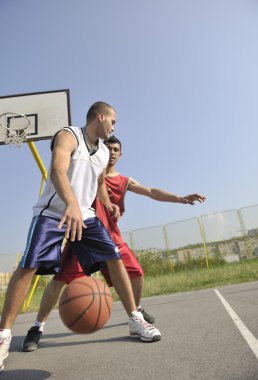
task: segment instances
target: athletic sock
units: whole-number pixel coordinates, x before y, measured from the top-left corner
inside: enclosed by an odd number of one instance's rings
[[[141,311],[139,310],[143,307],[140,305],[138,306],[137,307],[137,311]]]
[[[34,324],[34,326],[35,326],[39,327],[39,331],[43,332],[44,328],[46,322],[40,322],[36,320]]]
[[[7,338],[11,333],[11,329],[0,329],[0,340],[3,340]]]
[[[136,311],[132,311],[131,313],[132,317],[136,317],[142,319],[142,314],[140,312]]]

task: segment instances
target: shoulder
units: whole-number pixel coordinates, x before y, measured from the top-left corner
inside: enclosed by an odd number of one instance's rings
[[[133,191],[133,192],[142,187],[140,183],[133,178],[131,176],[128,181],[128,183],[127,187],[129,191]]]
[[[118,176],[113,177],[109,177],[109,180],[117,186],[124,191],[127,191],[129,184],[129,182],[130,178],[122,175],[120,174],[116,175]]]
[[[61,129],[57,132],[55,134],[52,138],[51,141],[50,146],[51,150],[53,150],[55,141],[58,135],[59,136],[64,135],[69,133],[73,137],[75,141],[77,146],[79,145],[81,140],[82,136],[81,128],[78,127],[68,126]]]
[[[82,131],[80,127],[68,126],[61,129],[61,131],[65,131],[70,133],[76,137],[78,139],[80,139],[82,136]]]
[[[125,181],[129,181],[130,179],[130,177],[124,176],[120,174],[119,173],[117,177],[121,180]]]
[[[131,184],[140,184],[138,181],[131,177],[128,177],[128,182],[129,186]]]
[[[111,182],[114,183],[118,183],[122,184],[123,183],[127,184],[129,182],[130,178],[122,175],[118,173],[112,176],[107,175],[106,178],[106,180]]]

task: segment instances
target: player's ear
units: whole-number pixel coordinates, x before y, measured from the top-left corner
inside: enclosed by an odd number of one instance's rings
[[[102,113],[100,113],[97,115],[97,119],[102,122],[104,119],[104,114]]]
[[[119,158],[122,156],[122,151],[120,151]]]

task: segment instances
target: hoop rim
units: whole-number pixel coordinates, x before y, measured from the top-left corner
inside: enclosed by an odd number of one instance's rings
[[[8,131],[16,131],[14,132],[21,131],[25,131],[30,125],[30,121],[28,117],[24,114],[17,112],[6,112],[1,114],[0,115],[0,127],[2,127],[6,129]],[[6,117],[7,119],[7,115],[11,115],[9,117],[11,118],[17,116],[18,118],[18,116],[26,119],[27,123],[28,124],[22,127],[23,128],[16,129],[6,125],[2,124],[1,119],[1,117]]]

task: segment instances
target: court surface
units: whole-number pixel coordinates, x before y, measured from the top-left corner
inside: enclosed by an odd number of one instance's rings
[[[46,326],[39,350],[32,353],[21,353],[21,344],[24,336],[35,318],[35,313],[20,315],[15,323],[11,354],[5,362],[5,370],[0,376],[0,380],[31,380],[53,379],[60,380],[102,380],[139,379],[158,380],[163,379],[190,380],[249,380],[258,379],[258,281],[213,289],[146,298],[143,303],[146,310],[156,317],[156,326],[162,331],[162,341],[155,343],[145,343],[128,338],[127,317],[119,301],[115,303],[110,321],[102,330],[90,335],[74,335],[61,323],[57,310],[53,311]]]

